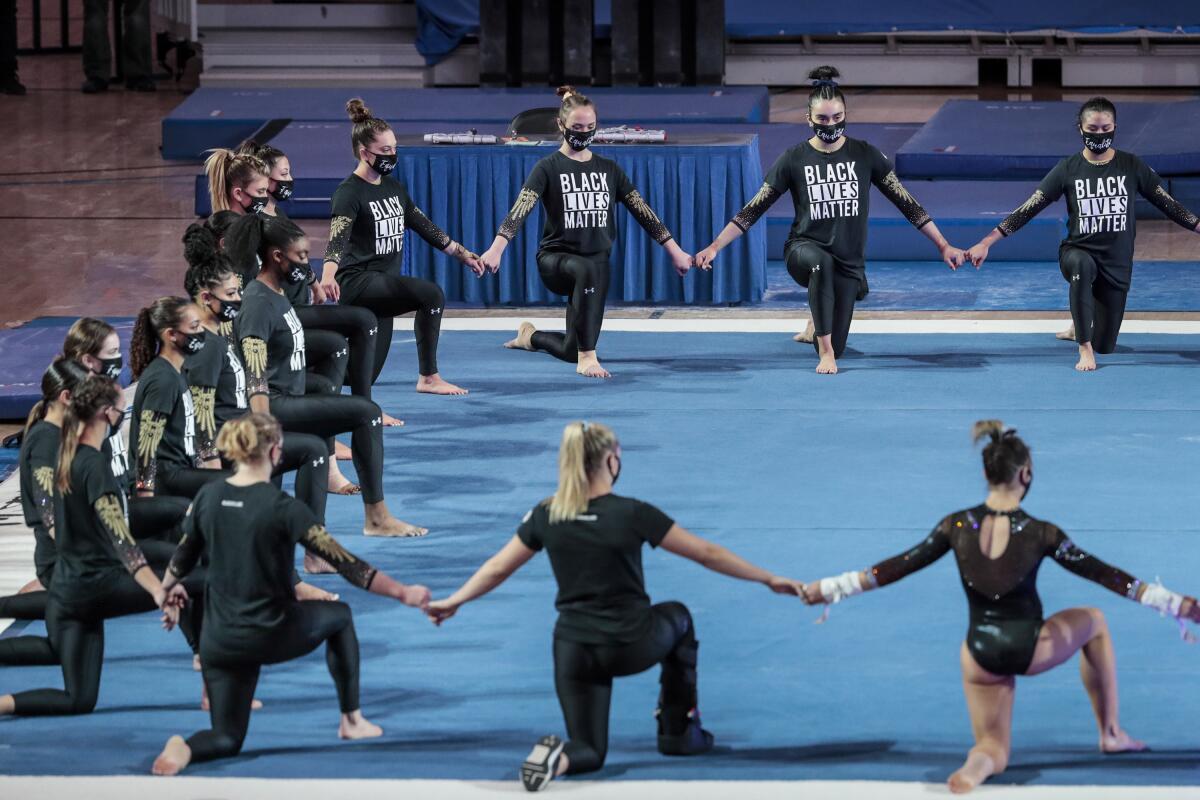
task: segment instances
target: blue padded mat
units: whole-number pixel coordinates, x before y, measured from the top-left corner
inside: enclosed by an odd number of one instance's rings
[[[554,105],[556,98],[548,89],[320,89],[224,89],[200,88],[162,120],[163,157],[169,159],[193,159],[209,148],[233,146],[272,120],[346,122],[345,102],[352,97],[361,96],[381,119],[411,122],[427,121],[454,125],[483,124],[507,125],[517,113],[532,108]],[[634,89],[596,87],[589,91],[606,123],[661,125],[689,122],[730,123],[765,123],[769,118],[769,91],[761,87]],[[348,136],[342,147],[349,153]]]
[[[994,102],[950,99],[897,153],[896,164],[900,177],[1000,180],[1041,179],[1062,157],[1082,150],[1076,116],[1079,104],[1071,102]],[[1200,139],[1194,133],[1200,126],[1200,100],[1165,103],[1119,103],[1116,133],[1116,147],[1139,155],[1162,175],[1200,174]]]

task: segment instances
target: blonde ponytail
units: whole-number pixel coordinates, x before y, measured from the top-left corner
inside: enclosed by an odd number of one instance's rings
[[[269,179],[269,170],[262,160],[251,154],[239,154],[225,148],[218,148],[210,151],[204,163],[211,203],[213,213],[232,210],[229,197],[230,191],[234,188],[244,188],[257,176]]]
[[[265,456],[271,447],[281,441],[282,435],[279,424],[273,416],[267,413],[250,412],[224,424],[217,438],[217,447],[227,458],[236,463],[241,464],[260,459]]]
[[[601,423],[573,422],[564,427],[559,456],[559,475],[558,488],[549,502],[549,520],[551,524],[568,521],[585,512],[588,506],[590,477],[600,463],[601,459],[616,447],[617,441],[613,431]]]
[[[83,427],[94,418],[106,406],[118,406],[121,400],[121,391],[115,382],[105,376],[91,375],[82,380],[73,392],[64,414],[58,464],[56,470],[56,486],[64,494],[70,493],[71,471]]]

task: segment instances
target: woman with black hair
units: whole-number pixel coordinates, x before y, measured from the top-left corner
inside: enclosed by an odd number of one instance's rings
[[[1044,209],[1065,195],[1068,208],[1068,232],[1059,249],[1060,273],[1068,283],[1073,333],[1059,336],[1078,341],[1077,371],[1095,371],[1095,353],[1111,354],[1115,349],[1131,282],[1136,226],[1134,193],[1142,195],[1179,226],[1200,233],[1200,219],[1167,192],[1159,175],[1134,154],[1114,149],[1116,108],[1107,98],[1095,97],[1085,102],[1079,109],[1078,124],[1084,145],[1081,151],[1060,161],[1043,180],[1032,196],[966,253],[976,268],[986,260],[991,245],[1017,231]]]
[[[419,608],[428,603],[429,591],[423,586],[401,584],[344,549],[304,505],[280,492],[268,480],[282,450],[280,425],[269,414],[251,413],[230,421],[221,431],[217,446],[237,467],[231,478],[206,486],[196,498],[185,524],[185,534],[163,584],[168,591],[190,574],[203,553],[208,559],[205,623],[199,644],[204,676],[211,701],[211,729],[195,733],[186,740],[173,735],[153,764],[155,775],[175,775],[192,763],[230,757],[239,753],[248,728],[253,696],[262,665],[283,663],[309,654],[324,642],[328,667],[336,687],[341,714],[338,737],[352,740],[379,737],[383,731],[362,716],[359,700],[359,648],[350,607],[342,602],[304,603],[294,599],[288,580],[297,544],[332,564],[347,581],[362,589]]]
[[[235,335],[247,372],[249,401],[252,411],[273,414],[285,430],[314,434],[327,440],[331,449],[334,435],[350,432],[352,436],[351,450],[366,512],[365,535],[412,537],[425,535],[428,531],[394,518],[384,501],[382,412],[375,403],[354,395],[305,394],[306,333],[282,288],[297,277],[296,265],[308,263],[308,241],[302,229],[286,218],[255,215],[241,218],[228,232],[229,245],[238,252],[255,252],[263,264],[257,278],[244,289],[242,306],[235,323]]]
[[[601,423],[575,422],[565,426],[560,447],[557,492],[527,513],[513,538],[452,596],[429,604],[425,612],[437,625],[454,616],[463,605],[494,590],[544,548],[548,553],[558,587],[556,606],[559,612],[553,643],[555,683],[569,739],[565,742],[553,735],[541,738],[521,768],[521,778],[528,791],[544,790],[555,776],[596,771],[604,764],[608,743],[609,708],[614,677],[635,675],[661,664],[661,689],[657,711],[659,752],[670,755],[697,755],[710,750],[714,737],[701,727],[697,694],[698,643],[691,613],[681,602],[651,604],[645,589],[641,553],[644,545],[660,547],[724,575],[762,584],[778,594],[800,596],[804,586],[756,567],[721,546],[693,535],[651,504],[612,493],[621,471],[621,447],[612,430]]]
[[[565,334],[537,331],[531,323],[521,323],[517,337],[504,345],[510,349],[539,350],[575,365],[577,373],[586,377],[607,378],[611,374],[601,365],[596,352],[603,321],[610,277],[610,251],[616,235],[615,218],[609,210],[620,201],[654,241],[665,248],[681,278],[691,269],[692,257],[684,252],[617,163],[589,150],[598,125],[594,103],[569,85],[558,88],[561,104],[557,123],[564,141],[556,152],[540,160],[532,170],[491,246],[479,259],[493,274],[499,270],[502,253],[540,199],[547,213],[537,256],[538,271],[544,285],[552,292],[568,297]]]
[[[814,346],[819,357],[818,374],[834,374],[838,371],[837,360],[844,352],[856,302],[865,291],[865,254],[871,185],[876,186],[937,249],[941,258],[953,270],[964,262],[963,252],[949,244],[929,215],[901,183],[886,156],[870,143],[846,136],[846,98],[834,79],[840,76],[836,69],[827,66],[815,69],[808,76],[815,82],[809,96],[808,117],[814,136],[786,151],[770,169],[760,190],[728,224],[710,246],[696,254],[695,266],[709,269],[717,253],[756,223],[782,194],[791,193],[796,215],[783,253],[788,271],[795,281],[806,288],[814,327]]]
[[[181,622],[179,611],[190,595],[199,598],[204,588],[199,579],[165,590],[129,531],[124,490],[115,480],[100,447],[120,414],[121,390],[109,379],[91,375],[77,385],[63,420],[61,445],[54,477],[54,526],[58,555],[47,608],[48,656],[57,660],[38,663],[61,663],[64,689],[41,689],[0,696],[0,715],[42,716],[92,713],[97,701],[103,660],[105,619],[158,609],[163,611],[165,627],[169,629],[177,622],[188,623],[187,614]]]
[[[1200,608],[1194,598],[1181,596],[1157,584],[1147,584],[1081,550],[1062,530],[1050,523],[1031,517],[1021,507],[1034,480],[1030,448],[1011,430],[995,419],[975,424],[972,436],[976,442],[986,438],[982,461],[990,492],[982,504],[944,517],[925,540],[906,552],[860,572],[850,572],[807,584],[805,600],[810,603],[835,603],[847,597],[891,584],[931,564],[953,549],[971,616],[960,656],[966,696],[976,742],[962,767],[949,778],[949,788],[956,793],[966,792],[1007,767],[1011,751],[1011,725],[1016,675],[1040,675],[1081,652],[1080,673],[1099,727],[1099,747],[1103,754],[1144,750],[1145,745],[1129,736],[1119,725],[1116,668],[1112,638],[1101,610],[1094,608],[1072,608],[1044,618],[1035,580],[1045,558],[1122,596],[1172,617],[1200,622]]]
[[[346,108],[353,123],[352,146],[358,165],[352,174],[343,181],[333,195],[329,240],[325,254],[321,284],[329,298],[340,303],[366,308],[378,317],[372,382],[378,378],[390,350],[394,317],[416,311],[415,334],[419,365],[418,392],[445,395],[463,395],[468,391],[444,380],[438,371],[437,352],[445,296],[437,283],[401,274],[402,254],[406,229],[411,229],[433,247],[459,260],[477,275],[483,274],[477,256],[454,241],[414,205],[403,182],[393,175],[397,162],[395,134],[386,122],[374,117],[360,99],[349,100]]]

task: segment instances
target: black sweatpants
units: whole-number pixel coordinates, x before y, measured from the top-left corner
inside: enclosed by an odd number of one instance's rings
[[[299,432],[285,432],[282,444],[283,451],[280,463],[272,474],[276,477],[288,472],[296,471],[295,496],[312,510],[319,520],[324,521],[327,503],[330,444],[323,438]],[[212,481],[227,479],[234,474],[232,469],[179,468],[163,472],[159,479],[160,491],[183,498],[185,503],[194,498],[201,488]]]
[[[1079,247],[1062,246],[1060,250],[1060,272],[1069,284],[1070,307],[1076,334],[1076,341],[1080,344],[1091,343],[1094,351],[1101,354],[1110,354],[1114,352],[1124,313],[1128,290],[1117,287],[1101,273],[1092,255]]]
[[[603,765],[607,753],[609,713],[613,678],[641,673],[657,664],[662,664],[660,703],[663,725],[672,733],[681,733],[687,726],[687,714],[697,703],[696,674],[698,644],[690,612],[682,603],[668,602],[652,606],[653,622],[650,632],[639,642],[618,646],[580,644],[556,637],[554,644],[555,683],[569,738],[564,751],[569,760],[568,774],[596,771]]]
[[[248,727],[253,697],[262,665],[281,663],[307,655],[325,641],[327,666],[335,684],[341,713],[359,710],[359,648],[350,607],[342,602],[305,602],[294,604],[281,625],[250,640],[223,642],[221,631],[206,630],[202,633],[200,652],[203,674],[210,700],[211,729],[195,733],[186,740],[192,752],[192,762],[199,762],[233,756],[240,752]]]
[[[546,288],[555,293],[568,297],[565,334],[554,332],[536,332],[532,340],[533,346],[562,360],[574,363],[578,362],[578,353],[595,351],[601,331],[610,279],[610,258],[608,252],[593,256],[581,256],[564,253],[539,253],[537,260],[539,274]]]
[[[328,304],[324,305],[296,305],[294,309],[308,337],[310,331],[328,331],[343,337],[348,344],[349,354],[345,370],[344,385],[348,385],[352,394],[370,399],[374,376],[375,356],[378,322],[374,314],[366,309],[351,305]],[[306,337],[306,345],[311,353],[311,348]]]
[[[420,375],[427,376],[438,373],[437,352],[445,296],[441,288],[434,282],[412,277],[397,276],[373,270],[355,269],[343,269],[335,273],[341,290],[340,304],[365,308],[377,316],[377,332],[372,383],[378,379],[390,350],[394,317],[416,311],[415,333]]]
[[[328,452],[332,452],[333,437],[350,431],[352,457],[365,504],[383,501],[383,438],[382,413],[375,403],[359,396],[334,394],[311,394],[302,396],[273,395],[270,400],[270,410],[286,433],[303,433],[313,435],[324,440]],[[327,488],[328,464],[324,466],[326,477],[321,484]]]
[[[814,243],[802,241],[791,248],[786,254],[786,265],[789,273],[797,283],[808,289],[808,300],[814,323],[815,338],[830,335],[835,358],[841,358],[844,353],[855,305],[864,284],[861,278],[840,268],[829,253]],[[814,347],[820,355],[819,344],[814,337]]]
[[[101,676],[104,646],[104,620],[112,618],[156,610],[154,599],[129,575],[123,572],[107,590],[91,598],[84,605],[65,604],[51,595],[47,609],[48,640],[41,637],[17,637],[21,639],[41,639],[45,644],[35,644],[35,651],[24,653],[27,658],[42,658],[40,661],[5,661],[0,663],[61,664],[64,689],[40,689],[14,693],[15,715],[30,716],[67,715],[91,713],[96,705]],[[183,582],[192,603],[203,603],[204,575],[198,571]],[[184,612],[181,616],[181,629],[192,622],[194,616]],[[187,629],[184,636],[195,642],[196,631]],[[13,653],[13,658],[20,657],[22,653]]]

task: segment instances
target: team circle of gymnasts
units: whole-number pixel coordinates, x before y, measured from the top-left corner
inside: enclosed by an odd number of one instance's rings
[[[425,586],[400,583],[342,547],[324,527],[328,492],[362,495],[365,536],[412,537],[428,532],[391,515],[383,491],[383,427],[403,424],[373,403],[370,391],[386,360],[393,316],[415,311],[420,392],[463,394],[439,374],[436,356],[444,296],[437,284],[399,274],[405,228],[480,274],[497,271],[504,248],[540,199],[548,212],[537,267],[548,289],[570,297],[565,334],[541,332],[524,323],[508,347],[549,352],[591,377],[607,376],[596,355],[607,287],[612,193],[668,252],[678,273],[712,266],[715,253],[755,223],[779,195],[790,190],[798,211],[786,252],[789,273],[808,288],[820,371],[833,372],[845,343],[855,301],[866,291],[863,259],[869,178],[936,246],[949,267],[983,263],[989,246],[1065,193],[1071,208],[1071,233],[1062,250],[1082,368],[1095,367],[1091,351],[1112,352],[1131,269],[1134,220],[1126,189],[1129,181],[1180,224],[1197,225],[1135,156],[1111,150],[1116,110],[1102,98],[1086,102],[1079,117],[1086,150],[1059,163],[1031,199],[968,252],[951,247],[874,147],[845,136],[845,101],[830,69],[821,68],[809,100],[814,137],[783,154],[756,195],[709,247],[692,257],[681,250],[617,164],[588,150],[597,125],[594,105],[576,92],[562,92],[562,148],[536,164],[489,250],[478,256],[452,240],[417,208],[396,178],[396,135],[357,100],[348,104],[357,169],[337,189],[321,278],[310,267],[306,234],[276,206],[290,197],[295,183],[285,153],[257,142],[213,153],[206,163],[215,214],[185,232],[185,297],[163,297],[139,312],[130,343],[131,404],[115,381],[124,366],[119,336],[107,322],[87,317],[76,322],[42,380],[42,399],[29,415],[19,458],[22,508],[35,537],[35,581],[0,602],[0,617],[46,620],[47,635],[0,638],[0,664],[61,666],[64,686],[0,695],[0,715],[90,714],[98,699],[105,619],[159,609],[165,629],[180,628],[193,654],[212,728],[170,739],[153,764],[155,774],[174,775],[190,764],[235,755],[243,747],[261,667],[298,658],[324,645],[341,712],[338,736],[354,740],[383,734],[361,714],[358,643],[349,605],[301,579],[294,565],[295,545],[303,547],[306,573],[336,572],[353,585],[420,609],[438,626],[504,581],[544,548],[558,584],[553,670],[567,735],[541,737],[518,770],[527,790],[545,789],[555,777],[598,770],[605,761],[612,680],[661,666],[656,745],[664,755],[699,755],[713,748],[713,736],[701,726],[697,694],[698,645],[692,616],[681,602],[650,604],[640,555],[647,542],[713,570],[813,604],[829,604],[892,583],[954,551],[971,613],[960,660],[976,744],[948,784],[961,793],[1007,768],[1015,675],[1038,675],[1081,651],[1081,672],[1106,754],[1144,748],[1120,727],[1113,643],[1100,611],[1082,607],[1044,617],[1034,579],[1044,558],[1164,615],[1200,623],[1197,600],[1137,579],[1081,550],[1059,528],[1020,509],[1034,478],[1030,448],[994,419],[976,424],[989,491],[983,504],[947,515],[918,546],[870,568],[804,583],[775,575],[688,531],[651,504],[614,494],[623,456],[616,434],[602,423],[573,422],[562,433],[557,491],[528,512],[512,539],[451,596],[435,601]],[[337,435],[349,433],[358,485],[337,470]],[[278,488],[284,472],[295,472],[295,498]]]

